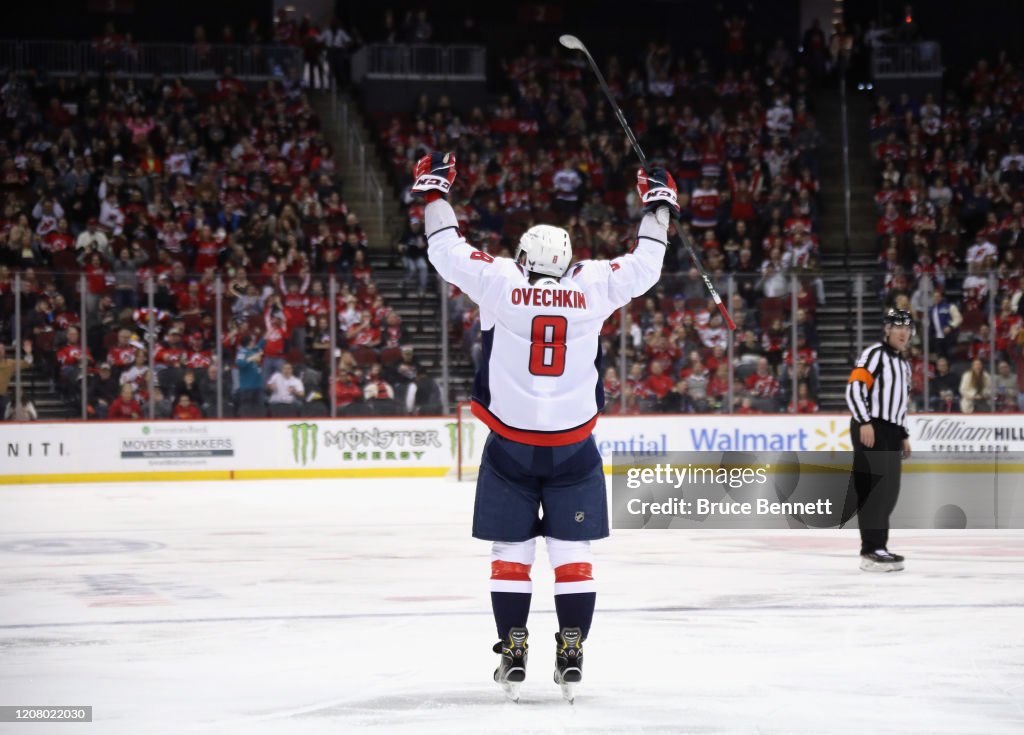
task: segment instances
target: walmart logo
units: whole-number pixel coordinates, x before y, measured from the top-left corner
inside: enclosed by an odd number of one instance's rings
[[[291,433],[292,449],[294,462],[306,465],[308,461],[316,461],[318,425],[314,423],[289,424],[288,428]]]
[[[814,450],[818,451],[837,450],[851,450],[852,446],[849,440],[849,427],[838,427],[835,420],[828,421],[828,430],[819,429],[815,429],[814,433],[819,438],[819,442],[814,446]]]

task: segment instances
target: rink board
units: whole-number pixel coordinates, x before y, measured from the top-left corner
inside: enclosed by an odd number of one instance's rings
[[[461,427],[454,417],[290,420],[236,420],[189,422],[62,422],[8,423],[0,426],[0,484],[87,482],[180,481],[251,479],[398,477],[439,477],[451,474],[461,451],[463,469],[478,466],[488,431],[476,418],[464,418]],[[594,436],[607,464],[613,452],[781,450],[822,451],[850,449],[849,417],[838,414],[741,416],[685,415],[602,417]],[[956,482],[990,482],[995,470],[1024,482],[1024,467],[1010,459],[1024,452],[1024,415],[989,414],[966,416],[913,415],[909,423],[914,451],[943,453],[949,460],[926,468],[907,464],[908,478],[923,470],[933,481],[944,475],[958,475]]]

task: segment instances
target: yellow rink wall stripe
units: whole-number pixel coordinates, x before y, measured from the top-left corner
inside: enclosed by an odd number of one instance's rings
[[[179,482],[277,479],[344,479],[379,478],[445,477],[450,473],[450,467],[402,467],[398,468],[303,468],[268,470],[229,470],[130,472],[66,473],[0,475],[0,485],[135,482]],[[990,462],[960,463],[905,464],[902,471],[917,474],[997,474],[1024,474],[1024,463],[1011,462],[996,463]],[[606,465],[603,470],[606,475],[612,475],[612,466]],[[467,472],[478,468],[465,468]]]
[[[236,470],[128,472],[68,473],[0,475],[0,485],[37,484],[100,483],[111,482],[170,482],[215,481],[270,479],[295,479],[441,477],[449,473],[449,467],[409,467],[405,468],[359,468],[260,470]]]
[[[241,480],[258,479],[301,479],[324,478],[363,478],[416,477],[442,477],[448,474],[450,467],[406,467],[404,468],[348,468],[269,470],[237,470],[233,472],[233,479]]]
[[[230,480],[232,472],[228,470],[204,471],[116,472],[70,473],[30,474],[0,475],[0,484],[50,484],[73,483],[130,482],[165,482]]]

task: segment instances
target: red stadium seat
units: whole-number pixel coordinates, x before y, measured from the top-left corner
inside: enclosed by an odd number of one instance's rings
[[[285,360],[295,366],[300,366],[305,364],[305,355],[300,349],[292,348],[287,351],[285,358]]]
[[[116,346],[118,342],[118,330],[112,330],[104,334],[102,343],[105,351],[108,352]]]
[[[359,347],[354,350],[353,356],[359,366],[368,366],[372,365],[378,361],[378,355],[375,349],[368,347]]]
[[[388,367],[400,361],[401,359],[401,350],[398,348],[388,348],[381,351],[380,356],[380,361],[383,367]]]
[[[982,325],[987,323],[988,317],[987,313],[980,310],[965,310],[963,313],[963,320],[960,329],[961,334],[976,334]]]

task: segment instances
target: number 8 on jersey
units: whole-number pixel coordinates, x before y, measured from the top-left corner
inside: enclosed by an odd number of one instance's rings
[[[529,368],[531,374],[538,376],[561,376],[565,370],[566,352],[567,319],[562,316],[536,316],[532,321],[532,335]]]

